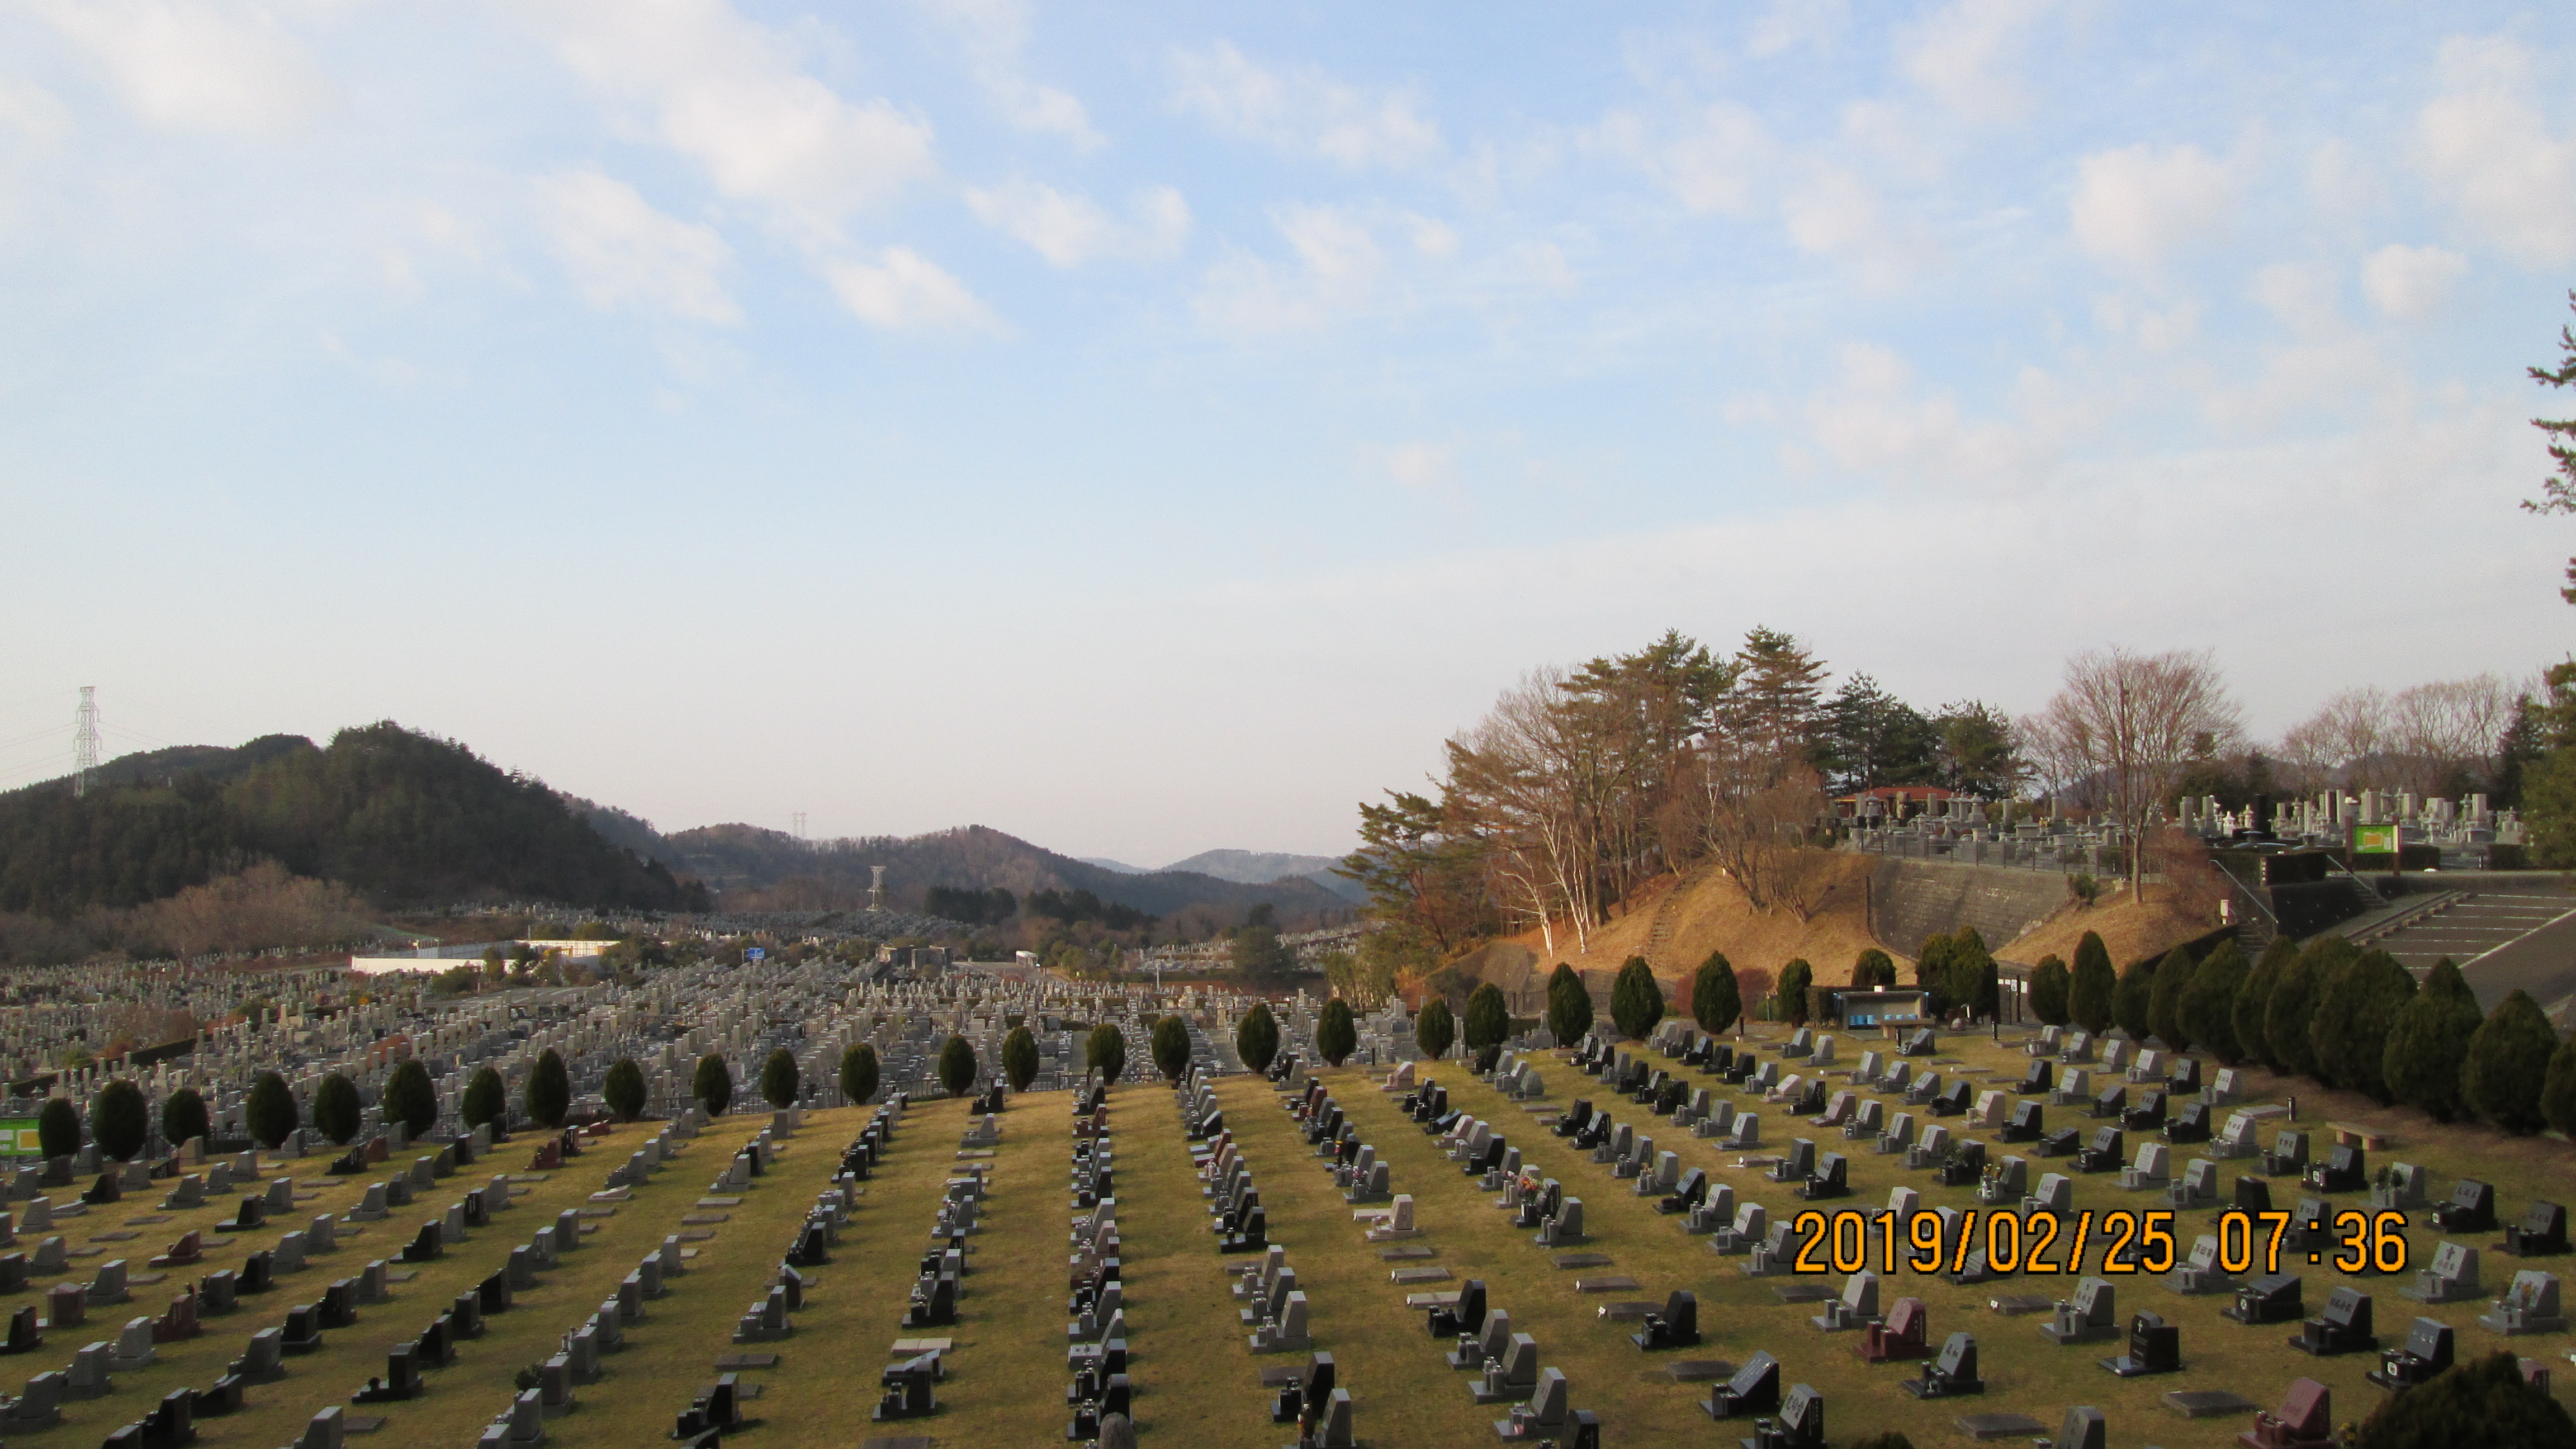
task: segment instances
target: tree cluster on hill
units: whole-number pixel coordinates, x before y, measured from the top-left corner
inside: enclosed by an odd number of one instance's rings
[[[503,896],[646,909],[704,907],[703,895],[680,883],[665,866],[609,845],[540,781],[502,771],[465,748],[388,722],[340,731],[327,748],[283,748],[233,778],[188,772],[75,794],[61,781],[0,796],[0,910],[60,919],[162,899],[265,859],[298,876],[333,881],[362,893],[376,906]]]
[[[1043,890],[1031,893],[1022,904],[1027,914],[1073,924],[1096,922],[1112,930],[1133,930],[1152,924],[1157,917],[1122,903],[1103,900],[1090,889],[1077,888],[1070,890]]]
[[[1019,902],[1009,890],[997,886],[988,890],[933,885],[924,892],[924,914],[969,925],[996,924],[1010,920],[1019,910]]]

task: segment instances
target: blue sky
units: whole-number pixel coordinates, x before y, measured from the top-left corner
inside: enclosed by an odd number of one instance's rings
[[[2549,361],[2576,271],[2576,18],[2563,7],[2362,5],[2241,8],[2035,1],[1592,8],[1439,6],[1056,7],[964,0],[817,7],[598,0],[423,7],[365,0],[0,2],[0,501],[10,522],[0,784],[60,771],[76,685],[98,684],[112,750],[396,718],[676,828],[730,818],[838,835],[985,822],[1069,851],[1153,862],[1211,847],[1346,849],[1356,800],[1410,781],[1522,670],[1631,646],[1671,625],[1720,642],[1767,623],[1926,705],[1969,696],[2035,709],[2072,651],[2103,644],[2216,649],[2258,732],[2278,732],[2337,688],[2528,670],[2567,652],[2555,580],[2576,528],[2516,511],[2546,472],[2525,365]]]

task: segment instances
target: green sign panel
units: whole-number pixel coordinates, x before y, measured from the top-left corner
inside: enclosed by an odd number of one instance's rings
[[[2399,826],[2393,823],[2357,825],[2353,827],[2353,851],[2360,853],[2374,853],[2397,854],[2401,839]]]
[[[0,1117],[0,1155],[13,1155],[35,1157],[42,1157],[37,1118],[33,1117]]]

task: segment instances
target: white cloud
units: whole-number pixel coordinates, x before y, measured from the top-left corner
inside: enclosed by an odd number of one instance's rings
[[[2456,37],[2444,42],[2439,67],[2446,90],[2422,110],[2417,127],[2429,178],[2486,237],[2525,263],[2555,266],[2576,258],[2576,141],[2554,135],[2528,97],[2530,57],[2520,44],[2507,38]]]
[[[966,194],[969,207],[988,225],[1032,247],[1053,265],[1070,268],[1101,257],[1152,259],[1177,255],[1191,230],[1191,214],[1185,199],[1173,187],[1155,187],[1136,198],[1128,222],[1112,217],[1088,198],[1022,179],[989,189],[970,189]]]
[[[1905,31],[1901,64],[1907,76],[1928,93],[1962,115],[1985,121],[2010,119],[2028,109],[2028,90],[2010,70],[2022,59],[2035,23],[2051,6],[2051,0],[1960,0]]]
[[[2470,271],[2468,260],[2460,254],[2434,245],[2408,246],[2393,244],[2379,249],[2364,260],[2361,270],[2364,293],[2385,316],[2415,323],[2428,320],[2444,307],[2456,282]]]
[[[1436,122],[1422,113],[1420,98],[1404,88],[1369,91],[1340,82],[1311,66],[1276,71],[1252,61],[1228,41],[1203,50],[1175,52],[1176,102],[1225,131],[1294,155],[1318,155],[1353,169],[1407,167],[1440,155],[1445,146]]]
[[[876,326],[894,330],[934,330],[953,329],[1000,332],[998,320],[957,278],[907,247],[888,247],[871,259],[846,258],[826,264],[824,271],[836,295],[853,314]]]
[[[333,90],[309,51],[265,12],[224,9],[194,0],[35,0],[35,11],[99,62],[119,99],[140,118],[162,127],[273,134],[295,129],[332,102]]]
[[[2280,263],[2260,269],[2253,280],[2252,293],[2256,300],[2293,328],[2305,334],[2318,335],[2332,332],[2341,326],[2338,279],[2325,268],[2301,263]]]
[[[931,124],[879,97],[851,102],[803,71],[787,41],[718,0],[552,0],[513,13],[539,17],[568,65],[600,91],[645,113],[644,131],[697,164],[723,195],[768,207],[792,236],[812,248],[838,241],[843,220],[934,173]]]
[[[1415,489],[1432,489],[1448,483],[1452,474],[1452,450],[1448,445],[1417,441],[1397,445],[1384,450],[1381,462],[1388,476],[1400,484]]]
[[[539,212],[550,244],[587,301],[603,310],[635,306],[703,322],[736,323],[742,313],[718,277],[732,257],[731,248],[713,228],[683,222],[654,209],[633,187],[595,171],[574,171],[538,180]]]
[[[1886,219],[1877,193],[1854,173],[1841,167],[1828,165],[1809,169],[1782,203],[1783,217],[1792,243],[1808,253],[1843,256],[1855,260],[1874,281],[1889,282],[1915,271],[1925,259],[1929,244],[1906,241]]]
[[[2143,271],[2154,271],[2182,247],[2221,234],[2231,222],[2237,186],[2228,166],[2190,144],[2161,148],[2143,143],[2083,156],[2071,208],[2073,231],[2085,250],[2103,262]]]
[[[2197,337],[2202,308],[2197,300],[2185,299],[2162,311],[2135,305],[2119,295],[2097,298],[2094,307],[2096,319],[2108,331],[2134,338],[2147,352],[2161,354],[2173,352]]]
[[[1781,149],[1759,116],[1740,103],[1719,100],[1693,116],[1679,134],[1666,138],[1655,134],[1646,119],[1633,111],[1612,111],[1586,137],[1592,147],[1633,161],[1691,212],[1746,216],[1756,207],[1757,190],[1773,167]]]
[[[1772,57],[1804,43],[1823,50],[1839,39],[1850,26],[1850,0],[1774,0],[1770,7],[1753,25],[1747,37],[1747,52],[1758,58]]]
[[[1406,219],[1413,246],[1418,254],[1430,260],[1445,261],[1455,257],[1459,249],[1459,238],[1454,228],[1436,219],[1413,215]]]
[[[2019,424],[1964,417],[1955,399],[1946,393],[1919,394],[1912,367],[1892,349],[1856,342],[1843,348],[1839,379],[1811,395],[1804,410],[1808,429],[1816,445],[1844,468],[1897,481],[1959,484],[1983,491],[2020,491],[2043,481],[2056,471],[2062,441],[2083,417],[2082,407],[2065,396],[2045,374],[2026,369],[2019,381],[2015,399],[2026,416]]]
[[[1316,327],[1332,317],[1360,311],[1373,302],[1386,261],[1370,226],[1347,207],[1301,205],[1277,209],[1273,222],[1297,259],[1297,265],[1287,269],[1248,253],[1238,253],[1210,269],[1193,309],[1204,324],[1220,331],[1242,334],[1298,330]]]
[[[957,28],[966,46],[973,77],[1011,123],[1023,130],[1064,135],[1080,149],[1089,150],[1106,143],[1092,125],[1082,101],[1064,90],[1032,81],[1022,67],[1031,23],[1030,7],[1022,0],[921,0],[922,4]]]
[[[40,86],[13,82],[0,76],[0,126],[14,130],[34,142],[47,145],[60,141],[73,130],[69,111],[55,95]]]

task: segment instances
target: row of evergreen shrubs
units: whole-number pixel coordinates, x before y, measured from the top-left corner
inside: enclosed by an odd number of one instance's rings
[[[2473,1117],[2510,1132],[2576,1131],[2576,1040],[2565,1044],[2533,998],[2518,989],[2485,1014],[2458,969],[2446,956],[2421,982],[2389,953],[2335,937],[2317,938],[2304,947],[2279,937],[2250,966],[2231,939],[2196,960],[2187,946],[2115,973],[2099,936],[2089,932],[2080,940],[2072,969],[2054,956],[2044,957],[2030,977],[2030,1009],[2043,1022],[2101,1033],[2117,1025],[2135,1040],[2157,1039],[2175,1051],[2203,1050],[2229,1066],[2253,1063],[2368,1096],[2386,1106],[2404,1102],[2443,1122]]]

